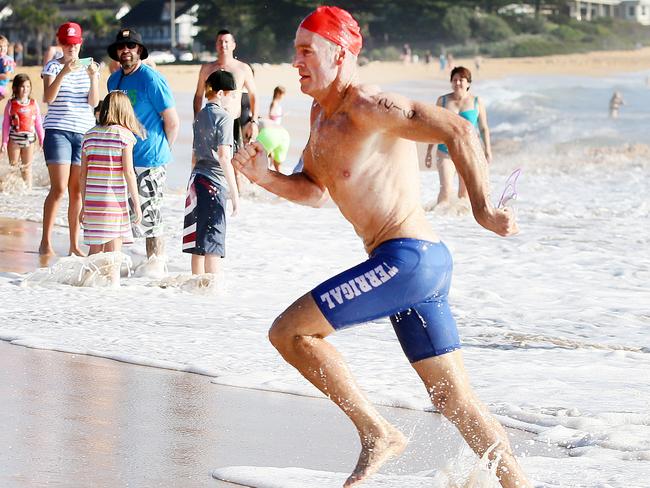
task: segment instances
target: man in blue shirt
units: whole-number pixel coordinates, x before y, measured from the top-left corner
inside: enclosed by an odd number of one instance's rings
[[[164,166],[172,160],[170,147],[178,136],[179,121],[171,89],[162,75],[142,62],[149,54],[139,35],[134,29],[124,28],[119,31],[114,42],[107,49],[109,56],[120,63],[121,68],[110,76],[107,83],[108,90],[122,90],[130,99],[136,115],[146,131],[146,139],[138,138],[133,151],[133,156],[143,217],[139,228],[133,230],[136,236],[145,237],[147,257],[162,256],[164,252],[163,229],[161,211],[164,184],[166,174]]]

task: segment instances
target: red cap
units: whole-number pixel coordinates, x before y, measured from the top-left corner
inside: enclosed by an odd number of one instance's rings
[[[80,26],[76,23],[72,22],[67,22],[60,26],[57,32],[57,38],[60,44],[65,45],[76,44],[80,44],[83,42],[82,35],[82,30]]]
[[[359,25],[349,12],[338,7],[320,6],[302,21],[299,27],[315,33],[332,42],[348,50],[356,56],[361,51],[362,45],[362,37],[360,31]]]

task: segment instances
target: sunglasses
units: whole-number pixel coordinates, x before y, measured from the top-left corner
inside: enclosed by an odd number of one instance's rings
[[[517,168],[517,169],[513,171],[506,181],[505,187],[500,198],[498,203],[497,208],[502,208],[507,206],[511,201],[516,200],[517,196],[516,184],[519,177],[521,173],[521,168]]]
[[[127,48],[131,50],[136,48],[138,44],[134,42],[128,42],[124,43],[121,43],[116,45],[116,50],[122,50]]]

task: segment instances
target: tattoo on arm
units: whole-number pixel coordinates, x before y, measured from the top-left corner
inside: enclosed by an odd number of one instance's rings
[[[415,110],[407,110],[397,105],[392,101],[385,97],[379,99],[378,104],[379,107],[382,107],[389,111],[394,109],[400,111],[406,119],[413,119],[416,114]]]

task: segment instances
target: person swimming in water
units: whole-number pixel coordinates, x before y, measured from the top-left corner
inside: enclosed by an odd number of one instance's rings
[[[233,157],[233,164],[253,182],[271,192],[298,204],[319,207],[331,198],[362,240],[369,258],[322,283],[299,298],[276,318],[269,332],[270,341],[283,357],[348,416],[358,431],[361,449],[357,464],[344,486],[348,488],[362,483],[392,457],[399,455],[408,443],[406,437],[383,418],[358,387],[342,356],[326,338],[347,327],[389,316],[409,363],[421,378],[435,407],[456,426],[469,445],[479,456],[487,455],[496,465],[496,475],[504,488],[531,488],[512,452],[506,432],[472,390],[464,367],[457,328],[447,300],[452,274],[452,259],[448,249],[431,227],[420,201],[416,142],[444,142],[467,186],[475,219],[485,228],[504,237],[518,232],[514,214],[508,208],[496,209],[490,201],[488,167],[481,144],[470,123],[450,111],[358,82],[357,59],[363,44],[359,25],[349,13],[337,7],[319,7],[302,21],[296,33],[293,66],[299,71],[301,91],[312,97],[310,137],[303,152],[304,168],[288,176],[269,169],[267,152],[259,141],[246,145]]]
[[[487,121],[487,112],[480,98],[470,91],[472,76],[470,70],[459,65],[451,71],[450,79],[452,92],[438,98],[437,105],[452,111],[469,121],[472,125],[480,131],[484,152],[486,158],[489,164],[492,158],[489,127]],[[455,170],[447,146],[440,143],[437,147],[437,168],[439,176],[440,188],[436,204],[448,203],[451,198]],[[468,192],[465,183],[459,174],[459,182],[458,199],[468,199]],[[425,166],[432,167],[434,143],[427,146]]]

